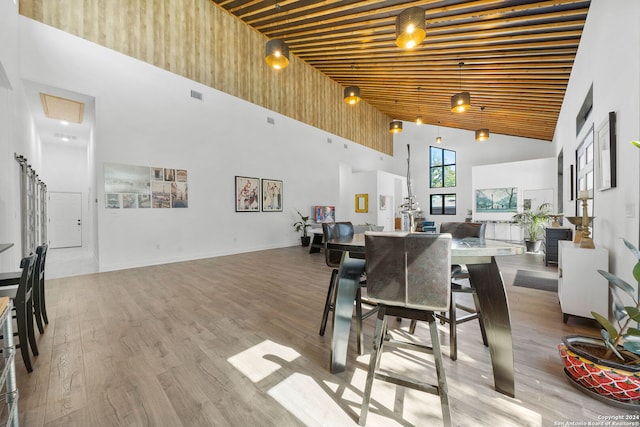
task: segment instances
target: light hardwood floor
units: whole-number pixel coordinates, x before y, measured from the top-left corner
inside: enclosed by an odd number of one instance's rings
[[[34,361],[34,372],[28,375],[19,356],[16,360],[19,391],[20,422],[22,426],[296,426],[300,425],[341,426],[357,425],[369,354],[357,358],[354,335],[350,342],[347,372],[335,375],[329,373],[330,327],[325,337],[317,335],[330,272],[322,254],[309,254],[307,248],[291,247],[187,262],[48,280],[47,301],[50,323],[38,340],[40,354]],[[483,347],[476,321],[459,326],[459,359],[452,363],[448,357],[448,336],[443,326],[441,335],[454,426],[554,426],[569,422],[602,421],[601,416],[633,414],[629,411],[608,406],[575,390],[566,380],[556,348],[561,336],[573,333],[598,334],[591,322],[571,320],[565,326],[555,293],[512,286],[517,268],[554,272],[556,267],[544,267],[540,256],[524,255],[499,259],[511,307],[516,374],[516,399],[494,392],[488,350]],[[442,423],[438,397],[375,381],[368,426],[430,426]],[[432,375],[432,360],[404,350],[383,355],[383,363],[408,374]],[[366,320],[366,341],[369,346],[375,319]],[[427,327],[419,324],[416,336],[428,341]],[[408,322],[389,324],[400,328],[396,333],[406,335]]]

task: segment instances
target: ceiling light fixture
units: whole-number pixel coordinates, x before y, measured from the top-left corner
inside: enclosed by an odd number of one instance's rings
[[[481,119],[481,128],[475,131],[475,140],[478,142],[486,141],[488,140],[490,135],[489,130],[488,128],[482,128],[482,117],[485,106],[480,107],[481,111],[480,115]]]
[[[283,69],[287,67],[289,63],[289,48],[285,41],[281,39],[271,39],[266,44],[265,60],[270,67],[277,70]],[[275,8],[277,12],[280,7],[277,2]]]
[[[403,128],[403,124],[402,121],[396,120],[392,120],[390,123],[389,128],[389,132],[394,134],[402,132]]]
[[[359,86],[352,85],[354,86],[349,86],[344,89],[344,102],[350,105],[354,105],[360,102],[361,98],[361,94]],[[351,64],[352,73],[355,68],[355,65]]]
[[[462,92],[461,72],[464,62],[460,62],[459,64],[460,92],[451,97],[451,111],[454,112],[461,113],[467,111],[471,107],[470,92]]]
[[[425,10],[419,7],[411,7],[401,12],[396,18],[396,45],[401,48],[409,49],[413,48],[422,42],[426,36],[425,23]]]
[[[422,115],[418,115],[416,118],[416,125],[422,125],[424,122],[423,117]],[[421,87],[419,87],[417,88],[418,96],[417,94],[418,102],[420,102],[420,93]],[[418,107],[418,112],[420,112],[420,107]],[[420,106],[422,105],[420,104],[419,104]]]
[[[437,135],[435,141],[437,144],[441,144],[442,142],[442,137],[440,136],[439,127],[440,121],[438,121],[437,131]]]

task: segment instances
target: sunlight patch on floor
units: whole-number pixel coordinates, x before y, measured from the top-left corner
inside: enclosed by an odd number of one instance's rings
[[[265,359],[264,356],[271,355],[281,359],[287,362],[291,362],[301,355],[291,348],[273,342],[269,340],[264,341],[227,359],[227,361],[251,380],[256,383],[264,379],[282,367],[278,363]]]

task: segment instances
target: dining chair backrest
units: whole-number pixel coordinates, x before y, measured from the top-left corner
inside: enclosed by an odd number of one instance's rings
[[[40,284],[44,282],[45,270],[46,254],[47,256],[48,245],[43,245],[36,248],[36,254],[37,256],[35,270],[35,279]]]
[[[469,237],[476,237],[484,240],[485,238],[486,223],[460,222],[445,222],[440,225],[440,233],[450,233],[454,239],[461,239]]]
[[[449,309],[451,284],[450,281],[451,249],[452,235],[447,233],[442,234],[394,232],[365,232],[365,239],[367,274],[367,298],[382,304],[429,311],[444,311]]]
[[[36,255],[32,254],[22,259],[20,265],[22,272],[19,283],[14,302],[14,306],[25,303],[31,296],[33,287],[36,259]]]
[[[326,246],[326,242],[333,239],[351,239],[354,234],[354,225],[350,222],[335,222],[331,223],[322,223],[325,246],[325,256],[326,264],[330,267],[336,268],[339,267],[343,252],[339,250],[329,249]]]

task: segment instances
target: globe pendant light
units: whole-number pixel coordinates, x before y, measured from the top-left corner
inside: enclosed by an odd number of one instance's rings
[[[475,140],[478,142],[488,141],[490,135],[489,130],[488,128],[482,128],[482,114],[485,108],[483,105],[481,108],[481,128],[475,131]]]
[[[402,132],[403,128],[403,124],[402,121],[396,120],[394,120],[390,122],[389,131],[391,133],[398,133]]]
[[[396,19],[396,44],[401,48],[409,49],[413,48],[422,42],[426,36],[425,23],[425,10],[419,7],[412,7],[405,10],[398,15]]]
[[[423,124],[424,122],[423,117],[421,116],[417,116],[416,121],[416,125],[418,125],[418,126]]]
[[[459,65],[460,71],[460,86],[461,92],[458,93],[451,97],[451,112],[461,113],[467,111],[471,106],[470,92],[462,92],[461,75],[461,70],[464,63],[460,61]]]

